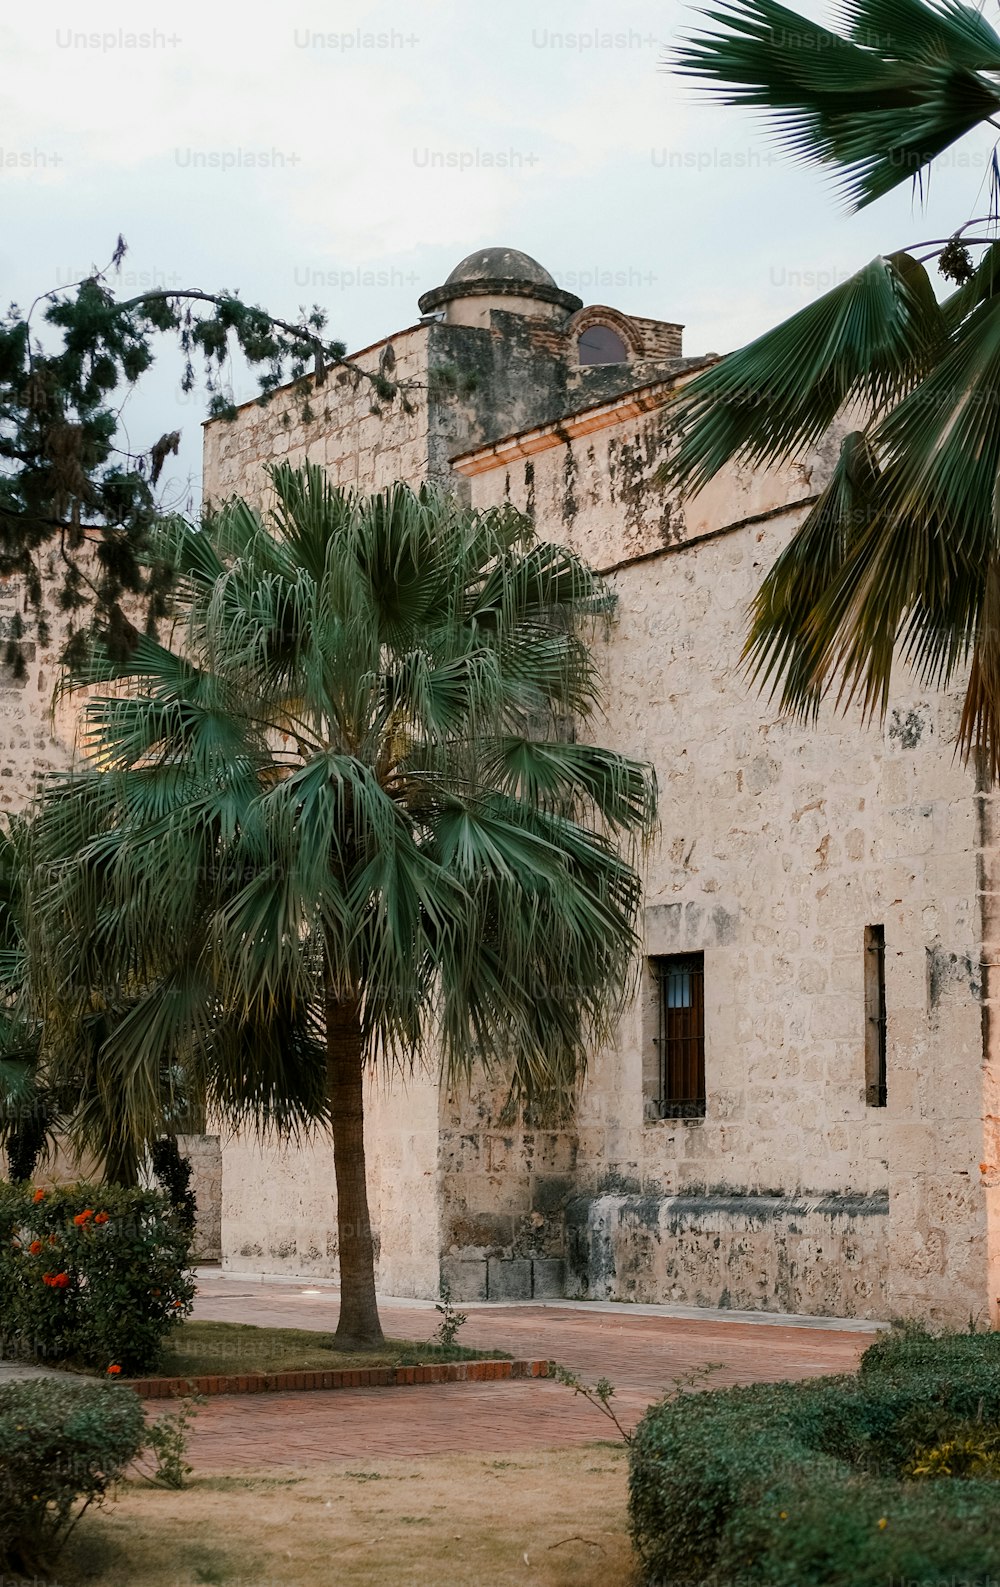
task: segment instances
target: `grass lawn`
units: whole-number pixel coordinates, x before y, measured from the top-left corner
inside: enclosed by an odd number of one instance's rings
[[[85,1516],[57,1566],[58,1580],[79,1587],[228,1587],[259,1583],[285,1587],[585,1587],[630,1587],[637,1581],[626,1531],[627,1465],[623,1445],[600,1445],[495,1458],[488,1455],[340,1462],[285,1476],[201,1476],[179,1493],[136,1482],[122,1486],[118,1503]]]
[[[218,1321],[185,1321],[169,1336],[157,1375],[173,1377],[363,1368],[480,1359],[509,1359],[508,1352],[466,1349],[458,1345],[446,1347],[427,1341],[391,1340],[378,1352],[348,1353],[331,1348],[332,1336],[311,1330],[243,1325]]]

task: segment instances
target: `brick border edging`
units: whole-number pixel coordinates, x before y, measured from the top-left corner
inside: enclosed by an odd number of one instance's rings
[[[143,1399],[171,1398],[188,1394],[215,1395],[292,1391],[331,1390],[351,1388],[490,1381],[548,1377],[549,1361],[525,1360],[482,1360],[380,1368],[301,1371],[214,1376],[132,1379],[123,1381]]]

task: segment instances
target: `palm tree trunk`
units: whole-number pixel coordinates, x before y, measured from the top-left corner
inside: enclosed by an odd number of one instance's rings
[[[328,1088],[331,1106],[336,1183],[341,1300],[335,1344],[343,1349],[373,1349],[384,1343],[375,1294],[374,1251],[368,1203],[364,1142],[362,1036],[359,1004],[338,1002],[328,997],[326,1012]]]
[[[103,1161],[103,1177],[105,1183],[128,1189],[137,1188],[139,1184],[139,1156],[132,1138],[115,1134],[106,1140]]]

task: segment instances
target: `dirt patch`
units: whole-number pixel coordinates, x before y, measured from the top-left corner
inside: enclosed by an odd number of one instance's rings
[[[509,1456],[452,1456],[429,1459],[337,1462],[297,1474],[200,1477],[183,1493],[154,1489],[142,1483],[125,1485],[116,1506],[86,1517],[59,1567],[59,1580],[89,1587],[205,1587],[432,1587],[607,1587],[631,1587],[638,1581],[626,1532],[627,1468],[623,1446],[594,1445],[572,1450]]]

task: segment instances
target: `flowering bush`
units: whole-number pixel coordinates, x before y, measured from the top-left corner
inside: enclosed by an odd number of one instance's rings
[[[76,1363],[107,1372],[112,1366],[126,1376],[155,1369],[167,1333],[190,1311],[194,1288],[190,1271],[192,1235],[161,1192],[83,1185],[34,1191],[30,1186],[0,1184],[0,1353]]]

